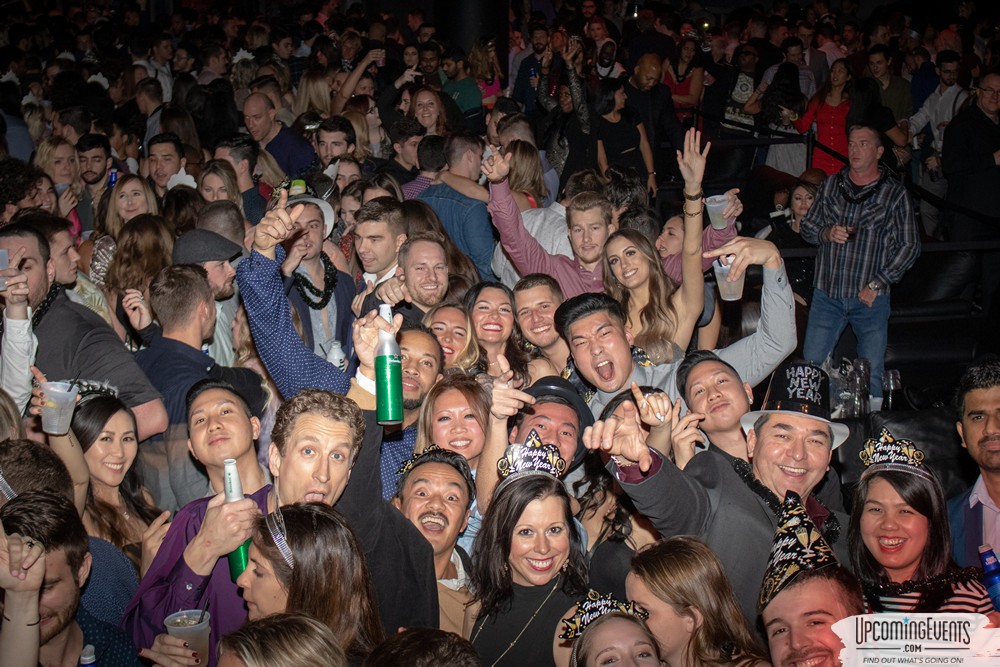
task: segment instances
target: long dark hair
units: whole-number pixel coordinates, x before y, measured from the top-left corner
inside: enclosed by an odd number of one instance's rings
[[[872,125],[871,118],[882,105],[879,85],[875,79],[868,77],[854,80],[851,86],[851,104],[846,117],[845,132],[854,125]]]
[[[765,92],[762,99],[762,109],[759,117],[761,122],[765,124],[778,123],[781,117],[780,107],[784,107],[801,114],[805,105],[805,98],[801,91],[799,80],[799,68],[795,64],[786,62],[781,64],[778,68],[771,84]]]
[[[861,535],[861,523],[871,483],[877,479],[882,479],[890,483],[908,506],[928,519],[928,542],[914,575],[915,580],[930,578],[946,573],[953,565],[951,558],[951,537],[946,503],[941,485],[936,477],[928,478],[911,473],[894,471],[880,471],[863,478],[856,487],[849,526],[849,546],[852,568],[863,585],[867,587],[890,582],[884,569],[866,547]]]
[[[520,379],[526,386],[529,375],[528,371],[529,355],[526,349],[525,341],[515,314],[511,334],[504,346],[503,353],[510,365],[516,379]],[[515,302],[513,292],[505,285],[496,281],[481,281],[473,286],[465,295],[464,306],[471,319],[474,307],[481,293],[488,288],[492,288],[500,290],[506,294],[510,301],[513,312]],[[487,373],[489,363],[486,351],[479,345],[478,371],[482,373]],[[474,327],[470,327],[469,336],[478,342],[478,337],[475,333]]]
[[[320,503],[298,503],[280,508],[287,542],[294,559],[294,569],[288,565],[275,545],[265,516],[258,516],[252,543],[272,565],[276,578],[287,592],[287,609],[307,613],[330,627],[344,651],[350,656],[363,658],[384,639],[384,633],[376,607],[373,588],[360,544],[352,529],[340,513],[331,507]]]
[[[95,444],[110,419],[120,412],[124,412],[129,416],[134,431],[136,425],[134,413],[119,399],[108,395],[99,394],[87,397],[78,404],[72,419],[71,428],[85,453]],[[117,547],[123,548],[132,542],[127,526],[120,509],[94,496],[92,483],[88,489],[85,511],[93,522],[100,535]],[[125,473],[119,490],[125,510],[148,524],[158,517],[161,511],[145,499],[141,473],[135,460]]]
[[[493,612],[502,604],[509,600],[514,592],[509,559],[514,530],[529,503],[555,496],[563,502],[563,517],[569,534],[570,550],[563,575],[562,591],[570,595],[579,595],[587,590],[587,564],[579,547],[580,537],[572,515],[569,496],[562,482],[550,475],[535,475],[513,481],[498,493],[489,505],[474,546],[473,563],[470,579],[470,589],[474,601],[480,603],[480,617]]]

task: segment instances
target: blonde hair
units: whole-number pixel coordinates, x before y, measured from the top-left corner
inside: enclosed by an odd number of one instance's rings
[[[278,613],[250,622],[221,639],[218,646],[218,658],[230,654],[234,655],[248,667],[347,667],[347,659],[333,632],[327,625],[304,613]]]
[[[260,48],[268,46],[270,42],[270,31],[268,27],[256,23],[248,28],[245,35],[244,40],[246,50],[252,52]]]
[[[42,169],[55,182],[53,171],[56,150],[62,147],[69,147],[72,152],[72,161],[75,166],[76,173],[76,177],[79,178],[79,165],[75,148],[73,144],[66,139],[60,136],[50,136],[39,144],[33,161],[34,165]]]
[[[245,90],[249,89],[250,82],[256,78],[259,66],[254,58],[245,58],[232,64],[230,72],[230,81],[235,91]]]
[[[273,188],[277,188],[287,176],[269,152],[265,150],[260,150],[257,161],[257,170],[260,174],[261,181],[262,180]]]
[[[134,181],[138,182],[144,191],[147,207],[146,213],[155,215],[159,213],[155,195],[146,180],[135,174],[128,174],[119,178],[114,187],[108,195],[109,198],[106,217],[102,229],[98,230],[101,234],[92,235],[94,241],[102,235],[108,235],[116,240],[126,222],[119,214],[116,203],[121,190],[128,184]]]
[[[510,167],[508,178],[509,187],[512,191],[530,194],[539,203],[549,194],[542,176],[543,172],[538,149],[525,141],[515,140],[508,144],[507,152],[511,154]]]
[[[364,115],[356,111],[345,111],[340,115],[349,121],[354,129],[356,137],[354,157],[361,163],[372,157],[368,127]]]
[[[293,113],[298,116],[308,111],[318,112],[323,119],[329,117],[331,109],[330,88],[325,72],[311,70],[305,72],[300,79],[296,96],[292,108]]]
[[[221,179],[227,191],[229,201],[231,201],[236,204],[240,211],[241,215],[244,215],[242,195],[239,188],[236,174],[234,169],[228,161],[224,160],[210,160],[204,166],[198,179],[198,189],[200,194],[205,178],[209,175],[214,175]]]
[[[456,356],[454,364],[451,368],[457,368],[464,372],[468,372],[476,366],[479,357],[478,344],[471,333],[473,328],[467,312],[458,304],[451,302],[443,302],[429,309],[421,321],[423,325],[430,327],[438,312],[448,307],[457,310],[464,316],[467,334],[466,344]]]
[[[36,146],[42,141],[46,130],[46,122],[43,108],[36,104],[30,103],[22,106],[22,114],[28,129],[29,134]]]

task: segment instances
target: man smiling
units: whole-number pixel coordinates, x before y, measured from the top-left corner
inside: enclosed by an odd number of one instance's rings
[[[464,609],[469,600],[467,569],[472,565],[469,557],[457,544],[459,534],[465,530],[476,494],[476,487],[466,459],[455,452],[433,448],[412,459],[409,468],[399,480],[398,491],[392,502],[417,528],[433,547],[440,606],[440,629],[458,634],[462,633]]]
[[[747,433],[747,449],[751,463],[740,460],[728,461],[720,456],[700,455],[693,458],[682,473],[674,464],[648,448],[634,419],[613,417],[597,424],[583,436],[588,447],[612,455],[609,467],[642,514],[646,515],[663,536],[688,534],[700,537],[718,554],[748,621],[753,623],[757,615],[758,582],[762,581],[782,501],[790,490],[802,498],[807,511],[843,562],[847,562],[847,540],[837,538],[847,525],[847,516],[822,506],[811,494],[828,469],[833,449],[841,444],[849,434],[846,426],[830,422],[828,405],[829,379],[821,369],[806,362],[789,362],[776,369],[761,411],[744,414],[740,420]]]
[[[554,319],[560,335],[567,341],[577,372],[598,390],[588,404],[596,416],[614,396],[634,382],[640,386],[652,386],[662,389],[675,401],[679,396],[676,377],[678,362],[656,365],[643,364],[633,360],[631,350],[633,338],[620,304],[605,294],[584,294],[569,299],[559,306]],[[705,253],[706,257],[735,255],[731,277],[751,264],[763,264],[762,314],[757,331],[727,347],[716,351],[720,358],[733,366],[741,377],[752,386],[760,382],[795,348],[794,303],[782,260],[775,246],[767,241],[739,237],[715,250]]]

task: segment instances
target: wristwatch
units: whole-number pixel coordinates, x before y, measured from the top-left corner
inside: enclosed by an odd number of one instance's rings
[[[882,290],[882,285],[876,280],[872,280],[867,284],[867,288],[873,291],[878,292]]]

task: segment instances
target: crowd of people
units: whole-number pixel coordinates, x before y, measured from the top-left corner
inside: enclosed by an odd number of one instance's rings
[[[78,664],[240,667],[325,665],[667,665],[671,667],[837,665],[842,644],[830,626],[852,614],[896,612],[974,612],[1000,621],[980,578],[978,545],[1000,545],[1000,362],[986,358],[965,370],[955,394],[956,432],[982,474],[964,494],[950,500],[921,443],[884,430],[863,443],[861,480],[847,494],[830,462],[849,432],[833,415],[827,362],[848,323],[869,366],[871,409],[881,408],[891,290],[914,265],[924,241],[995,242],[1000,172],[1000,42],[995,11],[966,0],[938,16],[881,5],[862,18],[856,1],[772,2],[715,16],[698,4],[549,1],[511,4],[507,35],[444,35],[420,8],[400,15],[314,0],[248,13],[244,7],[190,4],[160,17],[131,4],[11,5],[0,50],[0,525],[0,664],[11,667]],[[749,269],[760,276],[759,318],[741,331],[723,326],[721,288],[741,283]],[[776,212],[765,223],[745,215],[740,189],[711,188],[751,172],[770,174]],[[68,432],[42,423],[55,389],[48,382],[70,382],[79,394]],[[976,302],[989,314],[1000,283],[1000,252],[983,252]],[[209,627],[206,647],[171,631],[177,611]],[[402,396],[399,420],[380,416],[396,363]],[[816,247],[816,257],[784,261],[782,249]]]

